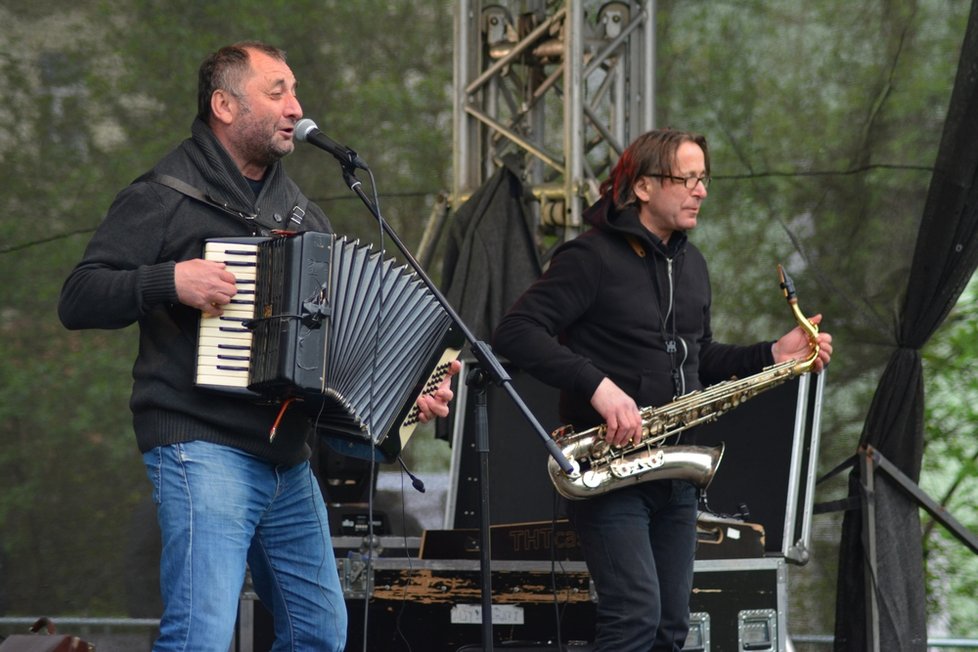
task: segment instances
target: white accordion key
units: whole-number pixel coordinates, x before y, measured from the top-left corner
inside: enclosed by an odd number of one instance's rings
[[[205,244],[204,259],[226,263],[228,271],[235,275],[237,292],[220,316],[201,315],[198,335],[197,364],[195,381],[197,385],[247,389],[249,372],[252,332],[244,324],[254,318],[257,245],[231,242],[210,241]]]

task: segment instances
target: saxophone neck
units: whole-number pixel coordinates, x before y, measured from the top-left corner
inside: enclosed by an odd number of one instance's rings
[[[798,324],[807,335],[810,346],[810,353],[808,357],[798,362],[793,368],[795,373],[799,375],[811,371],[820,351],[820,346],[818,342],[818,326],[812,323],[803,313],[798,306],[798,302],[793,281],[780,263],[778,269],[780,284],[786,299]]]

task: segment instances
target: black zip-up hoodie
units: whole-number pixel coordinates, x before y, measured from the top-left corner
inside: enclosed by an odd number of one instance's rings
[[[160,445],[199,439],[236,447],[277,464],[294,464],[308,458],[308,419],[298,410],[288,410],[271,445],[268,436],[279,406],[255,404],[249,400],[197,389],[193,384],[199,311],[179,303],[174,278],[175,263],[202,257],[205,238],[262,235],[270,228],[286,228],[294,207],[306,204],[298,188],[278,163],[270,166],[258,197],[205,122],[196,119],[192,126],[191,136],[155,165],[154,173],[171,176],[205,193],[208,202],[195,200],[169,187],[141,178],[120,192],[90,242],[83,257],[64,283],[59,304],[59,317],[68,329],[98,328],[117,329],[139,322],[139,351],[133,367],[134,383],[130,403],[138,446],[144,452]],[[298,230],[332,232],[327,218],[319,207],[309,202]],[[227,207],[224,211],[209,202]]]
[[[587,210],[584,218],[592,227],[557,250],[546,272],[522,296],[498,325],[493,336],[494,350],[544,383],[561,389],[560,418],[580,430],[603,422],[589,401],[601,381],[607,376],[642,407],[666,404],[676,396],[735,376],[748,376],[773,363],[770,341],[742,347],[713,342],[710,319],[711,289],[707,263],[699,250],[681,233],[674,233],[667,245],[641,225],[635,208],[616,211],[607,195]]]

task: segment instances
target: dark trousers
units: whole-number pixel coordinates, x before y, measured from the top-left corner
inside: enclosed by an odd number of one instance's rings
[[[691,483],[680,480],[656,480],[619,489],[590,499],[568,502],[568,515],[579,535],[588,569],[597,591],[596,650],[603,652],[678,652],[683,647],[689,626],[689,599],[692,587],[695,550],[698,491]]]

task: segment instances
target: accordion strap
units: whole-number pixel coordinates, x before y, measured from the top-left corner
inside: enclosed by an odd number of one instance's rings
[[[258,215],[250,215],[230,208],[226,203],[216,200],[194,186],[182,180],[172,176],[153,172],[149,172],[136,180],[154,182],[168,187],[186,196],[211,206],[233,216],[257,223],[266,228],[273,230],[291,230],[303,220],[308,200],[300,191],[297,201],[292,210],[288,220],[283,229],[282,225],[269,225],[259,220]]]

